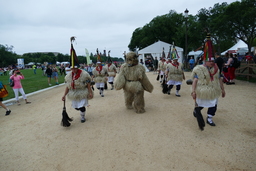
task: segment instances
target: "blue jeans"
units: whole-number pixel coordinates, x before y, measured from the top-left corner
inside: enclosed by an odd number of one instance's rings
[[[192,63],[188,64],[190,65],[190,69],[192,70],[194,66],[194,64]]]

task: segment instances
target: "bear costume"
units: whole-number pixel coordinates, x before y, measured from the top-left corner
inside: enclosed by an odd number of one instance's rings
[[[144,90],[150,92],[150,94],[153,90],[153,86],[150,82],[145,72],[145,67],[139,63],[137,54],[133,52],[129,52],[126,56],[126,62],[121,66],[120,71],[116,80],[114,84],[115,89],[117,90],[124,89],[125,104],[127,108],[128,109],[132,109],[134,105],[134,107],[136,111],[136,113],[144,113],[145,111],[144,106],[145,108],[144,95]]]

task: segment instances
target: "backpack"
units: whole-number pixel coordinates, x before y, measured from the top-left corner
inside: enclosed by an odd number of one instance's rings
[[[235,68],[239,68],[241,64],[241,62],[236,58],[232,57],[233,59],[232,67],[233,66]]]

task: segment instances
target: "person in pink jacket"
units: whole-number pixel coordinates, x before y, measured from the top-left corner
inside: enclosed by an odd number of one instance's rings
[[[15,69],[12,76],[9,78],[12,79],[14,82],[14,86],[12,87],[15,95],[15,99],[16,99],[18,105],[20,105],[19,98],[19,92],[21,93],[24,100],[25,100],[26,104],[30,104],[32,102],[27,101],[27,98],[24,91],[21,83],[21,79],[24,79],[24,76],[23,75],[19,70]]]

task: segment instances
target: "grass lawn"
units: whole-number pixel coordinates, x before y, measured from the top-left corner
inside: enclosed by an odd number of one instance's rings
[[[50,87],[48,84],[48,80],[47,76],[43,76],[43,72],[41,69],[37,69],[36,73],[35,75],[32,69],[23,69],[25,70],[20,70],[24,76],[25,78],[21,80],[21,83],[26,94],[40,90],[46,88]],[[7,85],[7,89],[9,93],[9,95],[2,100],[7,100],[15,97],[12,89],[9,85],[9,73],[6,73],[8,74],[4,76],[0,76],[0,82],[1,80],[4,85]],[[64,75],[60,76],[60,73],[58,78],[59,84],[64,83]],[[55,85],[55,81],[52,77],[51,82],[52,86]],[[20,93],[19,96],[21,95]]]

